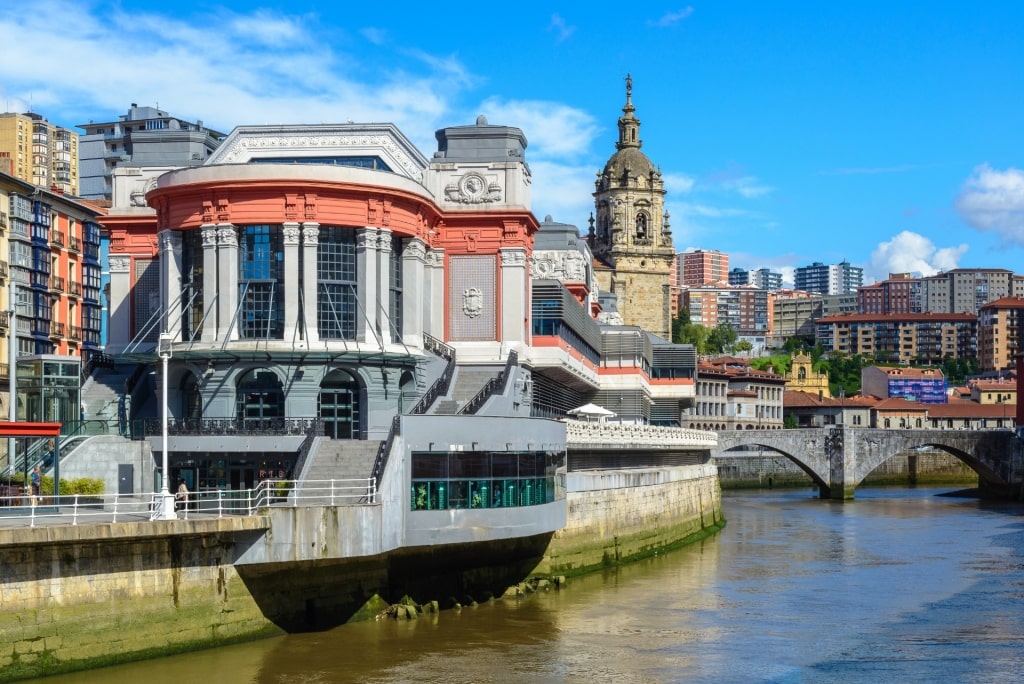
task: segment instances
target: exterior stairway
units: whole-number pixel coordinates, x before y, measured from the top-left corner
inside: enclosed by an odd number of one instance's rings
[[[452,388],[448,397],[439,400],[430,413],[436,415],[454,415],[483,388],[487,382],[502,372],[503,367],[479,367],[467,366],[457,368]]]
[[[370,477],[381,440],[335,440],[320,438],[315,453],[310,454],[310,461],[296,489],[301,505],[338,505],[356,503],[364,501],[368,493],[364,482]]]
[[[102,421],[112,426],[111,431],[117,433],[118,410],[125,382],[134,371],[134,367],[130,365],[122,365],[112,368],[97,367],[82,387],[81,397],[85,412],[84,418],[88,421]]]

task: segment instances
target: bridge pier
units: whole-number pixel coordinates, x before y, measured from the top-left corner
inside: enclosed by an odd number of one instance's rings
[[[825,455],[827,459],[829,477],[827,483],[819,486],[819,498],[843,501],[853,500],[855,496],[856,478],[856,458],[854,452],[855,440],[847,439],[843,426],[829,428],[824,439]]]

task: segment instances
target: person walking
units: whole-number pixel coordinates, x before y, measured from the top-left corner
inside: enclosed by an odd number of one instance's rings
[[[176,502],[175,509],[178,510],[183,510],[187,509],[189,491],[184,479],[179,481],[179,485],[175,497]]]
[[[41,484],[42,478],[39,466],[36,466],[31,473],[31,481],[32,503],[33,506],[39,503],[39,499],[41,491]]]

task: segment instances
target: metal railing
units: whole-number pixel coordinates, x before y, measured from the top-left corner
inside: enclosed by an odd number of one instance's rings
[[[307,480],[264,480],[251,490],[220,490],[189,492],[186,497],[175,497],[175,519],[201,519],[257,515],[264,509],[276,507],[350,506],[377,504],[376,479],[372,478]],[[0,485],[0,526],[54,524],[73,525],[158,520],[162,519],[160,508],[162,499],[160,492],[132,495],[34,495],[20,486]]]
[[[436,399],[447,394],[450,384],[455,372],[456,364],[456,354],[455,349],[428,335],[424,334],[424,348],[439,356],[448,362],[443,373],[424,394],[408,413],[412,415],[418,415],[425,414]]]
[[[506,391],[512,368],[518,366],[518,353],[513,349],[509,353],[504,369],[496,376],[488,380],[480,391],[459,410],[457,414],[474,415],[493,395],[502,394]]]

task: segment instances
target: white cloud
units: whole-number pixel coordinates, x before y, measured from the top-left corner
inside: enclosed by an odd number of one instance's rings
[[[556,32],[556,41],[561,42],[567,39],[575,32],[576,28],[575,26],[569,25],[566,22],[559,14],[553,14],[549,25],[548,30]]]
[[[684,216],[697,216],[709,218],[721,218],[747,216],[752,216],[751,212],[741,209],[717,207],[706,204],[696,203],[679,203],[674,206],[678,206]]]
[[[480,108],[490,122],[519,127],[523,130],[529,143],[528,160],[535,155],[544,158],[560,157],[571,158],[583,156],[589,153],[591,145],[600,129],[593,117],[584,111],[555,102],[533,101],[506,101],[496,97],[483,101]],[[591,181],[598,169],[593,167],[590,171]],[[592,187],[587,192],[588,197],[593,191]]]
[[[647,22],[650,26],[665,27],[673,26],[683,20],[684,20],[693,14],[694,10],[692,6],[688,6],[680,10],[666,13],[656,20],[650,20]]]
[[[581,235],[586,235],[588,228],[588,219],[594,208],[591,194],[594,188],[594,169],[588,166],[574,166],[551,161],[529,161],[533,178],[532,188],[532,207],[534,215],[541,219],[548,215],[558,222],[573,224],[577,227]]]
[[[946,271],[956,268],[970,247],[965,243],[954,247],[937,248],[931,240],[919,234],[904,230],[889,241],[880,243],[873,251],[870,264],[865,273],[878,281],[885,280],[890,273],[912,273],[922,276],[930,276],[942,271]]]
[[[1024,171],[1014,168],[1001,171],[993,169],[986,163],[974,168],[973,175],[966,181],[955,203],[956,208],[962,219],[977,229],[996,233],[1004,242],[1024,245]]]
[[[382,45],[386,43],[389,35],[387,30],[385,29],[374,27],[364,27],[360,32],[364,38],[375,45]]]
[[[669,173],[663,175],[663,179],[665,188],[668,192],[684,194],[689,193],[693,188],[695,184],[695,179],[690,176],[682,174],[675,174]]]
[[[39,0],[30,12],[0,14],[0,44],[46,45],[46,50],[8,52],[0,62],[0,76],[5,100],[31,102],[32,108],[58,124],[67,125],[117,118],[132,102],[155,106],[187,119],[203,119],[208,126],[226,132],[239,124],[336,122],[349,120],[393,122],[427,153],[434,147],[434,130],[454,121],[453,104],[476,80],[456,57],[406,49],[378,58],[377,52],[389,49],[372,44],[383,35],[367,29],[359,39],[334,29],[328,36],[313,20],[258,11],[243,14],[217,10],[208,22],[193,22],[167,14],[107,10],[100,19],[89,4],[66,0]],[[53,32],[53,25],[75,25],[75,32]]]

